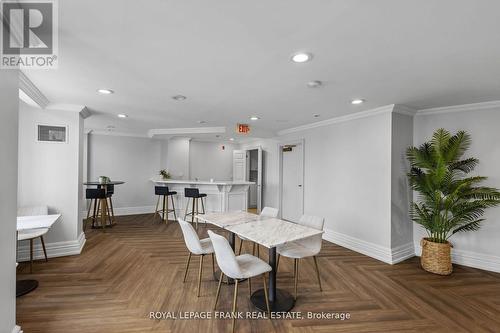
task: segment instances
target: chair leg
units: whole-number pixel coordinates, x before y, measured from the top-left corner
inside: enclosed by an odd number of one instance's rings
[[[168,216],[166,216],[166,207],[165,198],[166,198],[163,194],[162,203],[162,221],[168,220]]]
[[[32,274],[33,270],[33,239],[30,239],[30,274]]]
[[[85,231],[87,226],[88,220],[89,219],[92,206],[92,200],[91,198],[90,204],[88,208],[88,211],[87,216],[84,222],[83,229],[84,233]]]
[[[100,199],[101,211],[101,224],[103,231],[104,232],[105,232],[106,226],[106,199]]]
[[[213,309],[215,312],[218,301],[218,299],[220,294],[220,290],[223,278],[224,273],[223,275],[222,270],[220,276],[217,290],[214,304]]]
[[[240,243],[238,253],[239,256],[241,254],[243,241],[244,240],[240,239]]]
[[[214,253],[211,254],[212,260],[212,266],[213,274],[215,274],[215,266]]]
[[[251,297],[252,293],[251,278],[248,278],[248,283],[249,293],[249,297]]]
[[[320,291],[322,291],[321,279],[320,276],[319,269],[317,261],[317,257],[315,256],[313,256],[316,272],[319,286]]]
[[[93,215],[92,220],[92,227],[95,227],[96,225],[96,217],[99,211],[99,206],[98,201],[97,199],[93,199],[94,203]]]
[[[107,215],[110,225],[110,227],[113,223],[111,212],[110,205],[109,206],[108,202],[106,198],[106,209]]]
[[[255,257],[256,244],[257,243],[253,242],[252,247],[252,255],[254,255]]]
[[[115,219],[114,210],[113,206],[112,197],[109,197],[109,204],[111,212],[112,222],[113,223],[115,223]]]
[[[193,253],[189,252],[188,259],[187,258],[187,263],[184,276],[183,280],[183,284],[186,280],[186,278],[190,262],[192,254]]]
[[[160,198],[160,196],[157,196],[157,201],[154,214],[153,218],[153,222],[155,221],[156,217],[158,214],[158,209]]]
[[[235,285],[234,296],[232,314],[233,314],[232,323],[232,332],[234,333],[235,331],[236,312],[237,308],[237,303],[238,285],[238,279],[235,279]]]
[[[202,208],[202,213],[200,214],[205,214],[205,210],[203,198],[199,199],[201,200]]]
[[[192,198],[192,215],[191,213],[192,221],[191,220],[192,224],[194,222],[195,208],[196,199],[194,198]],[[196,220],[196,229],[198,226],[198,224]]]
[[[168,200],[168,196],[164,196],[166,210],[165,208],[165,218],[166,216],[165,221],[166,225],[168,225],[169,219],[169,209]]]
[[[260,248],[259,244],[256,244],[257,252],[257,257],[260,258]]]
[[[299,267],[299,261],[298,259],[294,259],[295,261],[295,274],[294,291],[294,299],[297,300],[297,287],[298,283]]]
[[[186,205],[184,219],[186,221],[187,214],[189,206],[189,202],[190,198],[188,198]]]
[[[201,296],[200,295],[201,280],[202,276],[203,263],[204,255],[200,255],[199,275],[198,280],[197,297]]]
[[[264,293],[266,304],[268,314],[268,318],[271,319],[270,311],[270,307],[269,303],[267,287],[266,278],[266,274],[262,274],[263,280],[264,289]]]
[[[43,236],[40,236],[40,238],[44,254],[45,258],[45,261],[48,262],[48,259],[45,245],[44,241]]]
[[[176,210],[175,211],[175,206],[173,198],[173,195],[171,195],[170,198],[171,198],[172,208],[174,216],[174,220],[177,221]]]

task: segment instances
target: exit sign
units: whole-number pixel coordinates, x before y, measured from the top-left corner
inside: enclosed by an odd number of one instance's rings
[[[244,134],[248,134],[250,131],[250,126],[247,124],[238,124],[237,127],[237,133]]]

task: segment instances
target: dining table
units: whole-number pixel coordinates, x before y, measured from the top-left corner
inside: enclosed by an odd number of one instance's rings
[[[61,214],[52,214],[48,215],[19,216],[17,216],[17,232],[26,230],[39,229],[50,229],[53,224],[61,217]],[[16,297],[19,297],[28,293],[29,293],[38,287],[39,284],[37,280],[33,279],[25,279],[21,280],[16,280]]]
[[[108,205],[107,200],[102,200],[101,204],[99,205],[100,209],[101,219],[101,226],[99,227],[93,225],[92,228],[102,228],[103,230],[107,227],[112,227],[116,224],[114,216],[113,206],[110,200],[111,206],[111,213],[108,217]],[[119,181],[109,180],[105,182],[97,181],[87,181],[82,184],[88,186],[95,186],[99,189],[104,189],[108,193],[108,187],[111,186],[120,185],[126,183],[123,181]],[[107,224],[107,216],[110,220],[111,223]]]
[[[288,312],[294,307],[295,303],[294,297],[288,292],[283,289],[278,288],[276,283],[277,271],[276,261],[277,247],[284,244],[315,236],[324,233],[324,231],[312,228],[288,221],[276,218],[262,217],[258,215],[242,211],[243,212],[229,212],[211,213],[203,215],[198,215],[198,219],[202,221],[219,227],[229,232],[229,242],[234,252],[235,246],[235,234],[248,240],[268,248],[269,252],[269,263],[271,270],[269,274],[268,293],[270,310],[274,312]],[[264,289],[258,289],[251,296],[251,302],[259,309],[263,311],[267,311]]]

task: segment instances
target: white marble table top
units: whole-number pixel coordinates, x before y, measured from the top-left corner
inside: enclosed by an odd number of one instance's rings
[[[197,216],[198,220],[204,222],[209,223],[224,229],[230,226],[256,221],[262,218],[258,215],[244,211],[230,211],[228,212],[215,212]]]
[[[23,216],[17,216],[17,231],[32,229],[49,228],[61,217],[61,214],[55,214],[51,215],[45,215]]]
[[[272,219],[264,219],[230,226],[226,227],[227,230],[256,243],[260,244],[268,248],[275,247],[287,243],[317,235],[322,234],[324,231],[300,225],[295,223],[273,218]]]

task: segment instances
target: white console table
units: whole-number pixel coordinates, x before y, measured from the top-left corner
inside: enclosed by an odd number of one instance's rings
[[[249,187],[254,182],[240,181],[215,181],[177,180],[162,180],[152,179],[153,183],[158,186],[168,186],[170,191],[177,191],[176,210],[183,213],[187,200],[184,196],[184,188],[198,188],[201,193],[206,193],[207,195],[205,208],[207,212],[222,212],[242,210],[247,210],[248,204]]]

